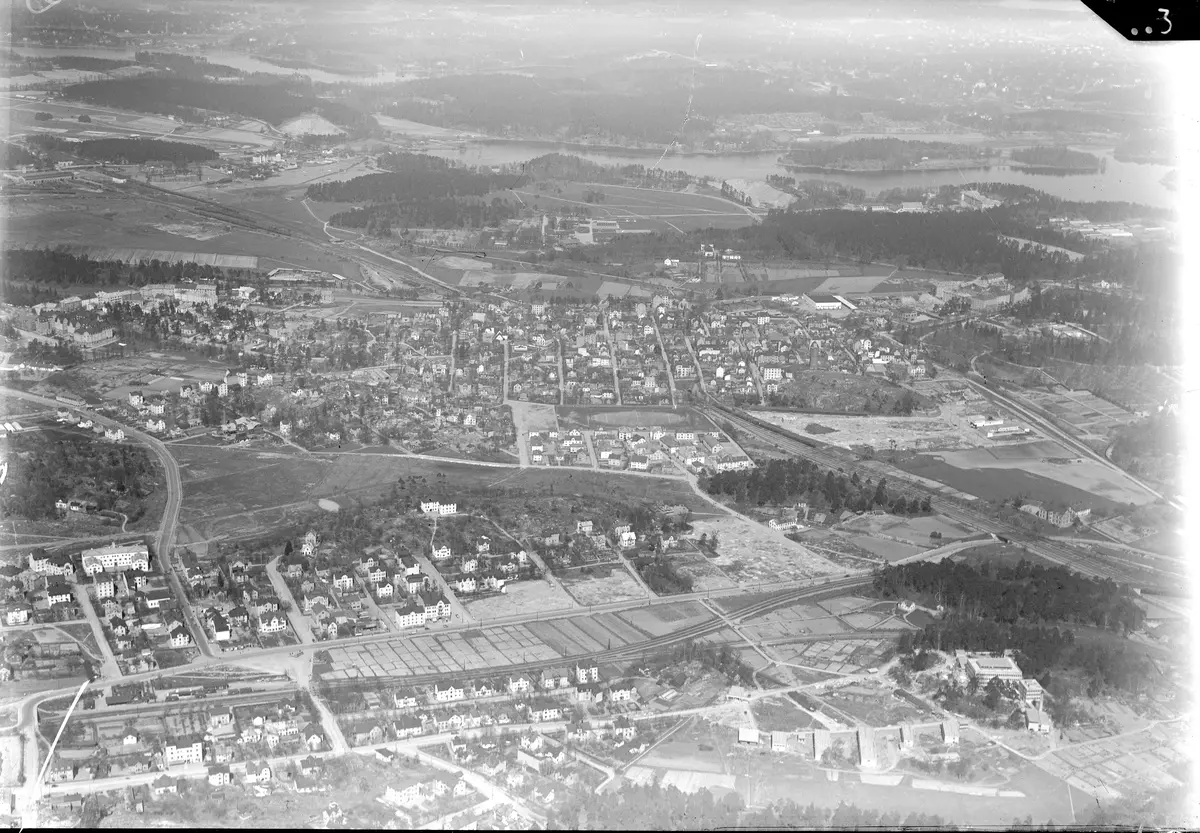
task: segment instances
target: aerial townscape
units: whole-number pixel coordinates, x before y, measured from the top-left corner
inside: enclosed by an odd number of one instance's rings
[[[1176,203],[1178,155],[1163,70],[1080,4],[1062,2],[646,4],[315,3],[310,0],[28,0],[3,21],[0,171],[0,817],[16,827],[251,827],[493,830],[974,827],[1021,830],[1195,827],[1188,567],[1185,556],[1183,313],[1176,284],[1186,237]]]

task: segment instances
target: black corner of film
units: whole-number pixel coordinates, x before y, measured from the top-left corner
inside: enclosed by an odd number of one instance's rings
[[[1084,5],[1111,27],[1127,41],[1136,42],[1159,42],[1200,40],[1200,0],[1080,0]]]

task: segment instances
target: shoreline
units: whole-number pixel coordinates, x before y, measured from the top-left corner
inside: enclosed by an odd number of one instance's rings
[[[790,162],[784,161],[784,157],[780,157],[779,164],[790,172],[811,173],[838,175],[889,175],[915,173],[940,172],[958,170],[986,170],[1007,167],[1001,164],[977,164],[957,165],[949,164],[933,167],[884,168],[876,169],[847,169],[822,166],[800,165]]]

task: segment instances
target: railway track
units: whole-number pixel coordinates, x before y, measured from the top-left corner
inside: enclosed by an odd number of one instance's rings
[[[726,621],[718,616],[697,624],[645,641],[603,651],[564,656],[555,660],[515,663],[459,674],[435,673],[366,678],[371,680],[407,685],[423,685],[446,680],[448,676],[461,677],[484,677],[498,672],[509,673],[523,673],[576,661],[613,662],[628,661],[675,645],[709,636],[729,627]],[[801,600],[841,593],[871,584],[871,577],[858,576],[835,580],[819,586],[783,591],[728,614],[727,618],[734,621],[743,621],[792,605]],[[360,688],[364,682],[363,678],[341,681],[321,681],[320,686],[325,689]],[[839,634],[820,637],[824,639],[839,639]],[[879,636],[889,636],[891,632],[879,631]]]
[[[1141,562],[1128,562],[1133,570],[1113,564],[1121,559],[1109,559],[1062,544],[1048,541],[984,514],[956,503],[934,489],[906,480],[895,479],[888,480],[888,491],[894,495],[922,499],[929,497],[940,514],[983,532],[991,533],[1028,546],[1030,550],[1043,558],[1099,577],[1136,585],[1150,590],[1173,586],[1180,580],[1179,576]],[[827,451],[813,441],[803,440],[782,429],[754,419],[721,406],[713,406],[709,416],[718,421],[722,420],[800,458],[806,459],[833,470],[877,477],[886,474],[875,467],[848,460],[843,456]],[[1158,585],[1148,584],[1145,580],[1147,573],[1161,577]]]

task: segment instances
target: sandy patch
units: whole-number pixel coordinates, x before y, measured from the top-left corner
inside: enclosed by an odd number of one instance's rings
[[[777,189],[762,181],[739,179],[728,180],[729,185],[734,189],[742,192],[753,201],[754,205],[775,208],[786,208],[794,201],[795,197]]]
[[[339,504],[331,500],[322,498],[316,502],[321,509],[332,512],[336,512],[340,510]]]
[[[345,131],[320,115],[310,114],[287,121],[280,125],[280,130],[290,136],[315,135],[343,135]]]
[[[614,569],[608,577],[586,577],[562,581],[566,589],[580,605],[588,606],[634,598],[645,598],[646,593],[628,572],[623,569]]]
[[[755,523],[737,518],[722,518],[714,520],[694,520],[692,537],[697,539],[703,534],[718,536],[718,557],[712,561],[727,576],[742,585],[808,579],[846,571],[827,559],[788,539],[781,533]]]
[[[477,622],[489,619],[515,615],[536,610],[557,610],[572,607],[573,603],[568,594],[540,580],[533,580],[514,583],[507,585],[505,593],[473,601],[460,597],[467,612]]]
[[[161,223],[152,225],[155,229],[177,236],[199,240],[209,240],[221,236],[223,231],[196,224],[182,223]]]
[[[21,771],[22,756],[20,736],[16,734],[0,735],[0,777],[0,783],[5,787],[14,787],[18,785]]]

